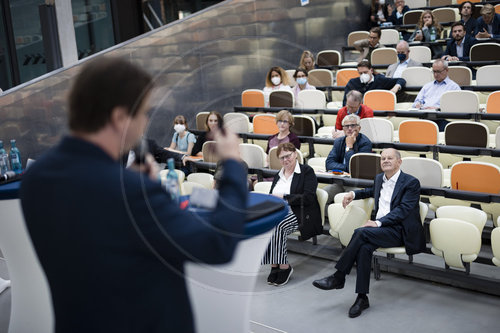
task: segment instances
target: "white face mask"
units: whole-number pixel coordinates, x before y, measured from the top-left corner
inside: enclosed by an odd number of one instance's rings
[[[181,124],[178,124],[174,125],[174,130],[178,133],[182,133],[186,129],[185,125]]]
[[[273,84],[274,85],[279,85],[281,82],[281,78],[279,77],[273,77],[272,76],[271,81]]]
[[[365,84],[369,82],[371,78],[370,74],[366,73],[364,73],[360,75],[360,79],[361,83]]]

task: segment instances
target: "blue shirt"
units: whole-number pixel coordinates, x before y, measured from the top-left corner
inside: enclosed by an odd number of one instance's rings
[[[440,99],[444,92],[448,91],[461,90],[460,86],[448,77],[440,83],[435,80],[424,85],[418,94],[413,105],[414,108],[418,102],[421,104],[421,107],[430,107],[428,106],[439,108],[440,106]]]

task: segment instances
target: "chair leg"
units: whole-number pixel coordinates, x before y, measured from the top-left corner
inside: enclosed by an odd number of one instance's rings
[[[317,236],[313,236],[312,241],[313,245],[317,245]]]
[[[380,265],[377,256],[374,256],[373,259],[373,271],[375,280],[379,280],[380,278]]]
[[[409,255],[409,264],[412,264],[413,262],[413,255]]]
[[[469,275],[470,273],[470,264],[468,261],[466,264],[465,262],[466,275]]]

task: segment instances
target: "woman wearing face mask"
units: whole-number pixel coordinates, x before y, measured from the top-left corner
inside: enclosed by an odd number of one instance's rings
[[[198,135],[196,142],[194,145],[192,152],[193,155],[202,156],[202,150],[203,144],[207,141],[214,141],[214,132],[218,129],[223,127],[223,119],[220,113],[215,111],[211,111],[208,115],[205,124],[205,128],[206,132]]]
[[[172,142],[168,150],[179,152],[190,156],[194,145],[196,141],[195,135],[189,132],[188,130],[186,118],[182,115],[177,115],[174,120],[174,128],[175,132],[172,138]]]
[[[430,10],[425,10],[421,15],[419,21],[415,30],[410,37],[408,41],[411,42],[417,41],[426,42],[432,42],[436,40],[440,39],[442,28],[440,24],[436,20],[434,16]],[[439,57],[443,51],[441,46],[437,45],[430,46],[432,53],[433,58]],[[433,30],[435,35],[433,37]]]
[[[309,71],[316,68],[315,59],[313,54],[311,51],[305,50],[302,54],[300,60],[299,67],[302,68],[307,69],[305,70]]]
[[[303,68],[297,68],[293,76],[297,84],[295,86],[292,90],[293,90],[294,95],[296,103],[296,107],[301,107],[300,103],[298,101],[298,96],[300,91],[305,90],[315,90],[316,88],[308,83],[308,75],[307,71]]]
[[[266,79],[266,85],[263,90],[265,99],[265,106],[269,108],[269,96],[272,91],[278,90],[282,90],[291,91],[291,87],[290,87],[287,73],[280,67],[272,67],[267,74]]]

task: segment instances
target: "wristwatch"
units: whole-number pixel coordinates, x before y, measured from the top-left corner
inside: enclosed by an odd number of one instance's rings
[[[346,147],[345,151],[348,152],[351,148],[350,147]]]

